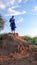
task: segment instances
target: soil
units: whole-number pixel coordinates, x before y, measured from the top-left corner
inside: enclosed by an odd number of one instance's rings
[[[37,51],[33,52],[32,51],[30,47],[27,43],[26,40],[24,40],[21,38],[20,37],[18,34],[19,33],[14,34],[10,33],[6,34],[5,34],[0,41],[0,65],[37,65]]]

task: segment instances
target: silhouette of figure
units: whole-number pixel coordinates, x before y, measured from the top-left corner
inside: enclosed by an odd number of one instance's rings
[[[11,17],[9,23],[10,21],[11,31],[14,31],[15,34],[15,28],[16,28],[14,16]]]

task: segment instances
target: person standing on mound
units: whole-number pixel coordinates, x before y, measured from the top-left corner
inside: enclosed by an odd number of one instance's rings
[[[9,21],[10,23],[11,31],[15,33],[15,28],[16,28],[14,16],[12,16]]]

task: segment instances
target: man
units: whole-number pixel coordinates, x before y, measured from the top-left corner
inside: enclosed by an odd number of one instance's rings
[[[14,31],[15,34],[15,28],[16,28],[14,16],[11,17],[9,23],[10,21],[11,31]]]

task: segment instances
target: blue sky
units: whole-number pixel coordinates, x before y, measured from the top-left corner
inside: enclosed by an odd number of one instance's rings
[[[11,32],[9,20],[10,19],[13,14],[14,16],[16,25],[17,29],[16,27],[16,32],[20,33],[18,34],[20,35],[24,35],[31,36],[32,37],[37,36],[37,0],[0,0],[0,12],[5,19],[6,20],[4,30],[0,32],[2,33]]]

